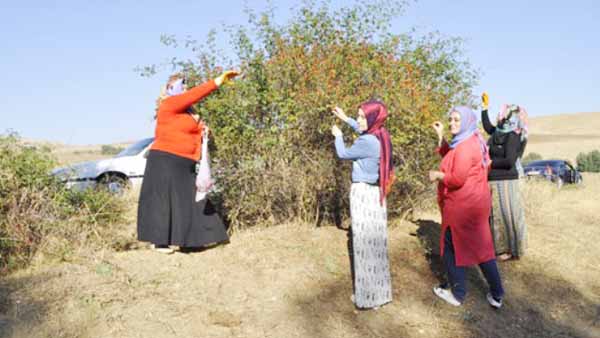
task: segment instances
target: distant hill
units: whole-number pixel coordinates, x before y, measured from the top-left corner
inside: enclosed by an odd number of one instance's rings
[[[600,136],[600,112],[594,112],[590,113],[563,114],[530,118],[531,133],[534,135],[551,135],[555,134],[562,135],[587,135]]]
[[[532,152],[538,153],[545,159],[555,158],[562,159],[567,159],[574,162],[577,155],[581,152],[588,152],[594,150],[600,150],[600,112],[586,113],[564,114],[548,116],[536,117],[530,119],[530,139],[525,154]]]
[[[23,139],[24,142],[31,145],[48,147],[55,156],[61,166],[62,165],[73,164],[73,163],[106,158],[113,156],[109,154],[103,154],[102,149],[103,144],[75,145],[66,144],[59,142],[52,142],[41,140]],[[124,148],[132,144],[134,142],[123,142],[119,143],[105,144],[116,148]]]
[[[574,162],[577,155],[581,152],[588,152],[594,150],[600,150],[600,112],[592,112],[590,113],[583,113],[563,114],[530,118],[530,139],[525,154],[536,152],[546,159],[554,158],[567,159]],[[29,143],[49,146],[57,156],[60,164],[67,164],[87,160],[92,160],[109,157],[100,153],[102,145],[68,145],[56,142],[50,142],[30,140],[25,141]],[[112,143],[111,146],[125,147],[133,142]]]

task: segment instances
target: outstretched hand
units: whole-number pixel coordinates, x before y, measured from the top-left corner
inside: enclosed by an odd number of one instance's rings
[[[443,125],[440,121],[435,121],[432,126],[439,138],[442,138],[444,130],[444,126]]]
[[[340,107],[336,106],[332,111],[334,115],[343,121],[346,122],[348,119],[347,115],[345,113]]]
[[[489,97],[487,93],[488,92],[483,92],[482,97],[482,110],[488,110],[489,104]]]
[[[431,182],[435,182],[441,180],[443,180],[445,175],[444,173],[440,171],[430,170],[429,173],[429,179]]]
[[[239,75],[239,72],[233,70],[229,70],[224,72],[214,80],[217,86],[219,87],[223,84],[227,84],[230,80]]]

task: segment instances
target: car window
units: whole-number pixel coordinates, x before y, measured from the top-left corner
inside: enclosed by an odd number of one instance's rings
[[[114,157],[118,157],[133,156],[138,154],[149,145],[154,141],[154,138],[148,138],[137,142],[126,148]]]
[[[542,167],[551,166],[553,167],[559,165],[559,162],[552,160],[542,160],[540,161],[535,161],[531,162],[526,165],[528,167]]]

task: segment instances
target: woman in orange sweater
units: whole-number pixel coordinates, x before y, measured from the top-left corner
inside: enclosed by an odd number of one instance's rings
[[[228,240],[225,226],[208,199],[195,202],[196,187],[195,183],[196,177],[195,166],[200,157],[202,134],[205,128],[204,124],[191,109],[192,106],[239,73],[229,70],[218,77],[186,91],[185,77],[178,73],[170,77],[159,98],[156,120],[155,139],[148,156],[139,200],[137,229],[139,240],[151,242],[157,251],[165,253],[172,253],[171,245],[187,248],[201,247],[213,243],[220,243]]]

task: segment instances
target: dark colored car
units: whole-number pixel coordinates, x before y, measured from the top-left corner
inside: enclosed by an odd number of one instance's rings
[[[578,184],[582,183],[583,179],[581,174],[570,162],[563,160],[540,160],[531,162],[524,166],[524,173],[527,178],[534,177],[542,177],[554,182],[560,187],[565,183]]]

